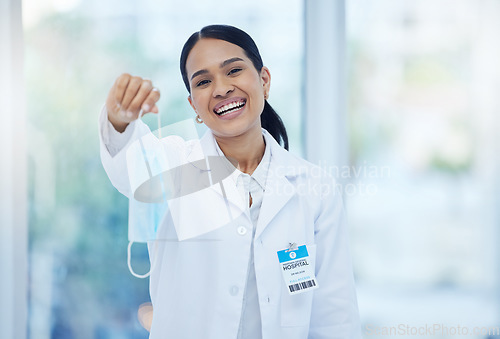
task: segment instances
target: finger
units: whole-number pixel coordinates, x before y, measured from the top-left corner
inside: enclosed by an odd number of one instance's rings
[[[140,305],[137,313],[138,319],[140,323],[146,330],[150,331],[152,322],[153,314],[153,308],[151,303],[144,303]]]
[[[131,78],[130,74],[125,73],[121,75],[120,75],[115,82],[114,87],[114,94],[115,100],[117,105],[120,106],[122,105],[122,101],[129,82]]]
[[[142,105],[142,109],[147,113],[147,112],[151,112],[158,113],[158,108],[156,104],[160,98],[160,93],[158,89],[157,88],[153,88],[149,93],[147,97],[144,101]],[[154,108],[156,108],[156,112],[153,111]]]
[[[129,107],[131,103],[137,94],[140,88],[143,81],[140,77],[133,76],[130,80],[126,89],[122,102],[122,109],[126,111],[130,111]],[[132,113],[136,113],[135,111]]]
[[[153,86],[150,80],[143,80],[139,89],[136,95],[133,99],[128,108],[128,110],[134,112],[141,109],[141,108],[145,102],[146,99],[152,90]],[[149,112],[149,110],[148,109],[145,113]]]
[[[152,113],[159,113],[159,108],[155,105],[151,110]]]

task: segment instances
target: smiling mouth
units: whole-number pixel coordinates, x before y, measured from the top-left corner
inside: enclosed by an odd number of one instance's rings
[[[227,114],[238,110],[245,106],[247,100],[243,99],[228,104],[221,107],[215,111],[213,112],[220,116],[223,116]]]

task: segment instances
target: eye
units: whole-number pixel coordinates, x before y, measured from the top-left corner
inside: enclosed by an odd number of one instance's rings
[[[237,73],[243,70],[241,69],[243,68],[235,68],[231,69],[228,73],[228,75],[232,75]]]
[[[202,80],[196,84],[196,87],[199,87],[207,84],[211,81],[208,80]]]

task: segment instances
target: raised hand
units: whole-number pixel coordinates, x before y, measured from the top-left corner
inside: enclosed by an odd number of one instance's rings
[[[160,93],[158,89],[154,87],[150,80],[124,73],[117,78],[108,95],[106,102],[106,106],[109,120],[117,131],[123,132],[130,122],[138,118],[140,114],[152,113],[158,113],[159,111],[156,104],[160,97]]]

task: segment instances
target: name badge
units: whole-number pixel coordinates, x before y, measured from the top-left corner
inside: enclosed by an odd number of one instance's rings
[[[310,264],[309,256],[306,245],[304,245],[297,247],[294,242],[288,249],[282,250],[277,252],[279,261],[286,286],[288,287],[289,294],[293,295],[312,290],[318,288],[313,267]]]

